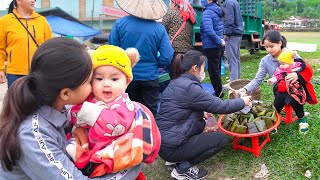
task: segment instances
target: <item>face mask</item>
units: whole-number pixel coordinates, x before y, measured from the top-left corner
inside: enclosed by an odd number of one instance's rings
[[[203,72],[200,77],[199,80],[201,83],[205,78],[205,72]]]

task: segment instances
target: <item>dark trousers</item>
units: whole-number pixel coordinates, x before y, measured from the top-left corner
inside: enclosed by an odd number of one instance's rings
[[[189,162],[186,164],[190,164],[190,167],[185,167],[182,169],[187,169],[191,167],[204,161],[224,149],[228,142],[228,138],[224,133],[220,132],[212,132],[210,133],[203,133],[190,137],[188,141],[176,148],[172,148],[161,146],[159,153],[160,157],[165,160],[171,162]]]
[[[223,55],[224,49],[224,47],[219,47],[221,48],[212,48],[204,49],[205,56],[207,57],[208,61],[208,71],[211,83],[214,89],[216,97],[217,96],[219,96],[222,90],[221,71],[221,59]]]
[[[129,96],[132,101],[136,101],[141,103],[147,107],[153,114],[155,116],[157,112],[157,104],[159,100],[159,81],[157,78],[156,80],[144,81],[132,81],[129,85],[126,91],[129,95]]]
[[[298,117],[299,118],[303,118],[304,116],[304,106],[300,104],[295,100],[291,97],[289,95],[287,92],[282,92],[274,91],[275,100],[274,101],[274,106],[279,114],[285,105],[286,104],[290,104]]]
[[[12,85],[14,81],[15,81],[21,77],[25,76],[23,75],[17,75],[11,74],[7,74],[6,78],[7,78],[8,89],[11,85]]]

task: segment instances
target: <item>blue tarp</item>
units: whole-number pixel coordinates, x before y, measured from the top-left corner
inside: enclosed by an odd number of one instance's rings
[[[60,35],[65,36],[83,37],[84,39],[85,40],[97,35],[101,35],[101,31],[97,30],[83,24],[82,24],[75,22],[56,16],[50,15],[51,16],[46,16],[46,18],[53,32]]]

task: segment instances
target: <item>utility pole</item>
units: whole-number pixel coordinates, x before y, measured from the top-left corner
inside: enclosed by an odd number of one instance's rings
[[[91,24],[91,27],[93,27],[93,23],[94,9],[94,5],[95,3],[94,2],[96,1],[92,0],[93,1],[92,10]]]

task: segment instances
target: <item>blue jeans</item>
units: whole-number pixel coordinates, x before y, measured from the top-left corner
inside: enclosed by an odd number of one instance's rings
[[[23,75],[17,75],[11,74],[7,74],[6,78],[7,78],[8,89],[12,84],[13,82],[19,78],[25,76]]]

